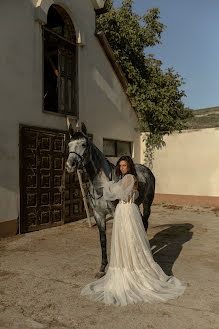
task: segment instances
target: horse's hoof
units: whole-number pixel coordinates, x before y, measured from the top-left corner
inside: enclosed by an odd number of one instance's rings
[[[98,279],[102,277],[107,273],[103,272],[98,272],[95,274],[95,278],[99,278]]]

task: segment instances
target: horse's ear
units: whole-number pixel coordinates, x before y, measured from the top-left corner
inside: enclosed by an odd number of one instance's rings
[[[82,121],[81,126],[81,130],[86,136],[87,134],[87,129],[84,123]]]
[[[71,124],[70,122],[69,129],[70,138],[72,138],[74,134],[74,130]]]

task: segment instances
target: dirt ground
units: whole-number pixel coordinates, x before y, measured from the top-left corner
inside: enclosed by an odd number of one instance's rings
[[[109,306],[91,301],[86,297],[80,296],[80,289],[89,282],[94,281],[94,276],[100,265],[100,252],[98,230],[96,225],[89,228],[86,219],[62,226],[8,238],[0,239],[0,329],[30,329],[34,328],[45,329],[131,329],[135,328],[142,329],[219,329],[219,278],[218,249],[219,208],[186,207],[166,205],[153,205],[148,234],[155,259],[168,275],[172,273],[177,277],[186,281],[188,286],[184,294],[177,299],[164,303],[157,304],[139,303],[122,307]],[[112,229],[112,220],[108,220],[107,224],[108,246],[108,255],[110,250],[110,240]]]

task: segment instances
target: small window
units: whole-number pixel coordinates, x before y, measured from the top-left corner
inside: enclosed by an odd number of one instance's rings
[[[103,142],[103,151],[104,155],[105,155],[109,157],[116,157],[116,141],[114,140],[110,140],[104,139]]]
[[[48,13],[47,25],[43,28],[44,44],[44,93],[43,97],[44,101],[44,110],[59,113],[77,116],[77,60],[76,37],[73,24],[69,16],[63,8],[57,5],[52,5],[49,10]]]
[[[131,156],[132,154],[132,142],[114,140],[108,139],[103,139],[103,152],[105,156],[110,157],[119,157],[124,155],[128,155]]]
[[[131,156],[131,143],[129,142],[117,141],[117,156],[127,155]]]

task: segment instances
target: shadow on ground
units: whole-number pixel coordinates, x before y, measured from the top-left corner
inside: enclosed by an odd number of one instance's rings
[[[150,243],[153,255],[154,260],[161,266],[164,272],[168,275],[173,275],[172,270],[173,265],[180,253],[183,247],[183,244],[191,239],[194,233],[189,231],[193,228],[193,225],[189,223],[184,224],[166,224],[153,227],[154,228],[163,227],[167,227],[167,228],[155,234],[151,240],[150,238]]]

